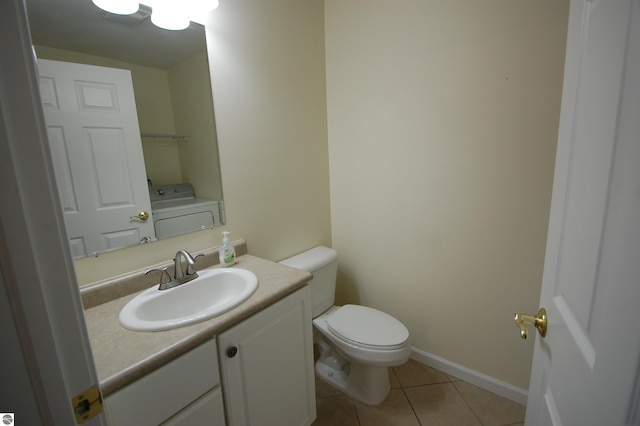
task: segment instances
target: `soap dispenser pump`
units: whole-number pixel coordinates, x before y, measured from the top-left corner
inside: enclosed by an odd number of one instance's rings
[[[221,267],[228,267],[234,265],[236,260],[236,256],[235,251],[233,247],[229,242],[228,236],[229,232],[227,231],[222,232],[223,238],[222,245],[219,251],[219,259]]]

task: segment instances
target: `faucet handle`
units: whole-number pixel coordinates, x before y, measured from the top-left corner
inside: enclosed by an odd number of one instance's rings
[[[152,269],[144,273],[144,275],[146,275],[152,272],[161,272],[160,282],[159,285],[159,289],[164,289],[166,284],[170,283],[172,280],[167,270],[167,267],[160,269]]]
[[[199,254],[194,257],[193,258],[193,263],[188,263],[187,271],[187,275],[192,275],[196,273],[195,268],[195,263],[196,263],[198,258],[204,256],[204,254]]]

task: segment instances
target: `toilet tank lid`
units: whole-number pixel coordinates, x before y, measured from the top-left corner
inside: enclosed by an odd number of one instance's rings
[[[337,260],[337,252],[330,248],[322,246],[318,246],[309,250],[289,258],[283,260],[279,262],[280,264],[309,272],[313,272]]]

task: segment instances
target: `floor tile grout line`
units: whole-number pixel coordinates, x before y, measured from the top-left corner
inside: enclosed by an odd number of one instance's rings
[[[392,366],[391,370],[396,380],[400,386],[400,390],[401,389],[404,396],[411,409],[416,420],[419,425],[422,426],[422,423],[412,403],[407,394],[405,389],[406,387],[401,383],[395,370]]]
[[[402,386],[398,388],[392,388],[389,390],[400,389],[402,390],[422,387],[440,385],[449,383],[454,384],[454,382],[448,381],[443,381],[439,382],[433,382],[429,383],[412,385]],[[345,394],[341,392],[341,393],[332,394],[328,395],[320,396],[316,395],[316,399],[332,398],[336,397],[345,396]],[[504,426],[509,426],[508,424]],[[406,392],[405,393],[406,396]]]
[[[360,418],[356,404],[355,399],[351,398],[351,402],[356,418],[357,424],[360,426],[361,426]]]
[[[421,384],[409,385],[405,386],[401,386],[402,389],[408,389],[420,387],[424,386],[428,386],[445,384],[449,383],[453,384],[453,382],[449,381],[441,381],[437,382],[433,382]]]
[[[478,421],[480,425],[484,426],[483,422],[482,421],[473,409],[469,403],[455,385],[456,384],[452,383],[453,387],[458,394],[474,416]]]
[[[421,422],[419,417],[411,401],[406,393],[405,388],[403,387],[401,387],[401,389],[416,419],[418,423],[418,424],[422,426],[422,422]]]

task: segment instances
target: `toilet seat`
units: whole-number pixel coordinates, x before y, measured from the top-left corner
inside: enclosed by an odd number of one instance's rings
[[[330,314],[327,319],[328,330],[336,337],[350,344],[366,348],[380,350],[396,350],[405,347],[410,336],[408,330],[400,321],[385,313],[372,308],[358,305],[345,305]]]

